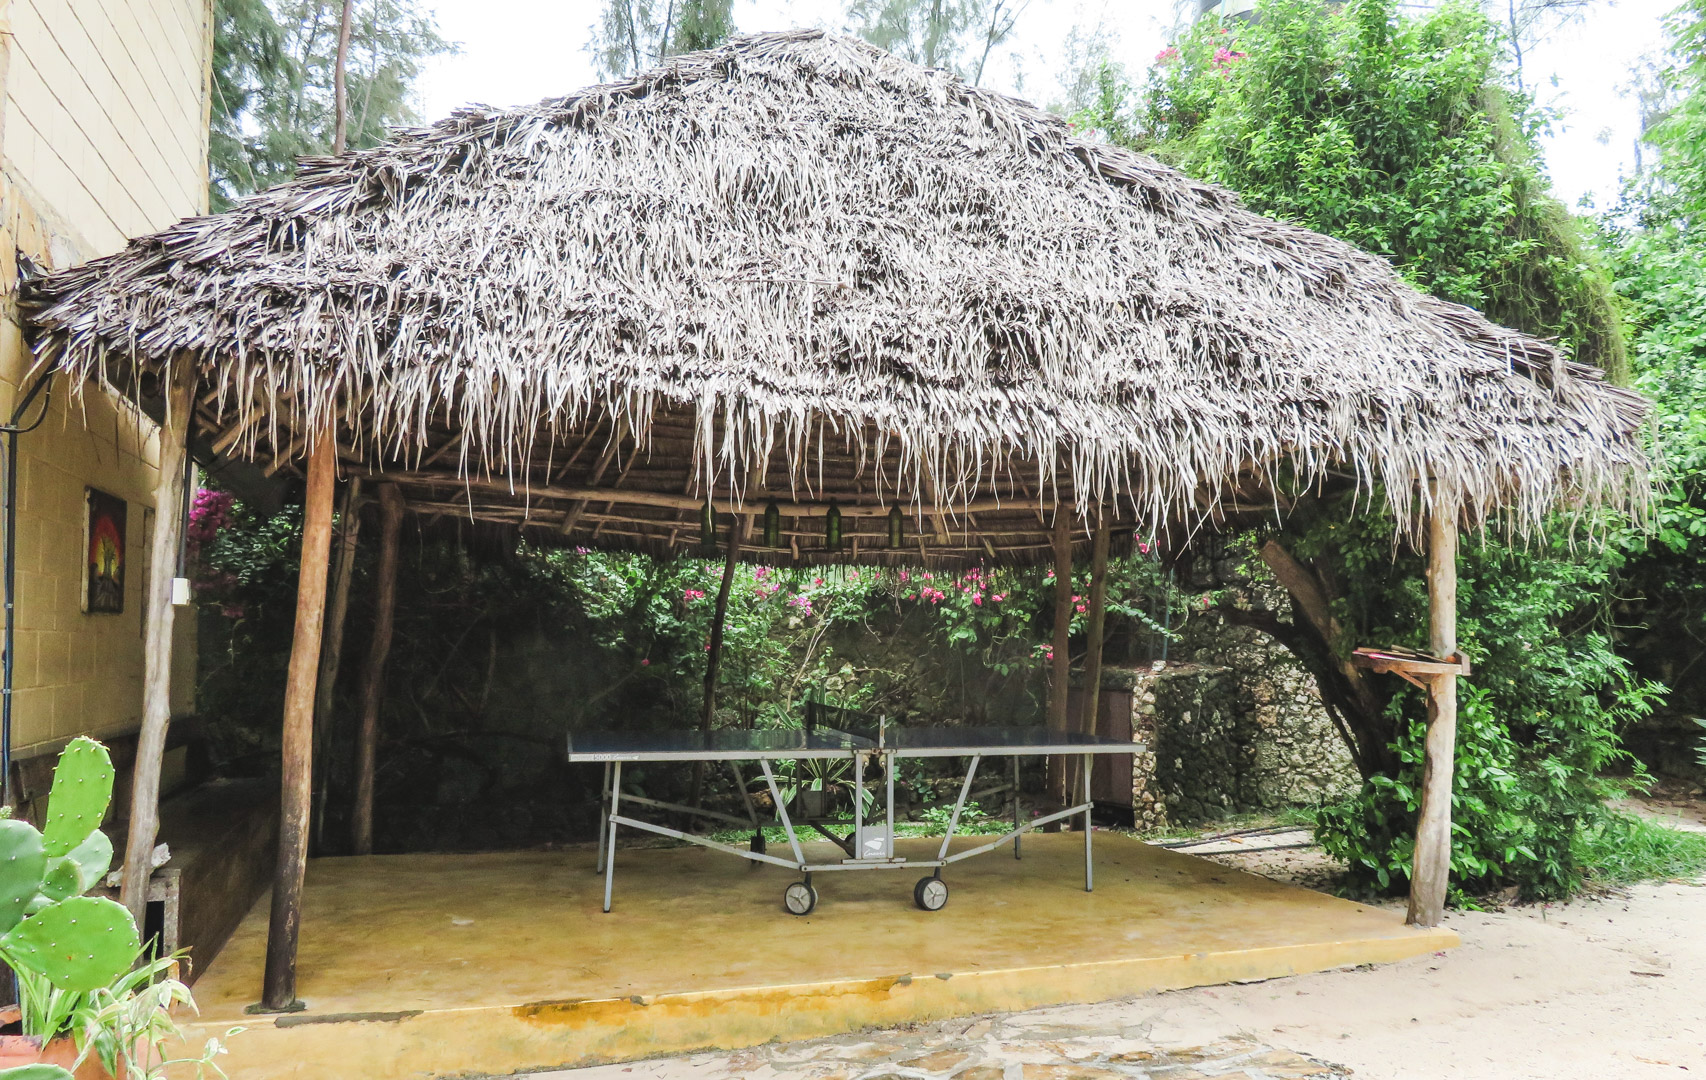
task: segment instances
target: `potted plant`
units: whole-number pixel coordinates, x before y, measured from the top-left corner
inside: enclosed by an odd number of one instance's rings
[[[80,736],[61,752],[49,797],[46,823],[42,831],[0,809],[0,959],[17,977],[20,1035],[0,1036],[0,1080],[82,1080],[103,1075],[134,1080],[157,1075],[164,1065],[162,1045],[177,1029],[168,1012],[175,1003],[193,1007],[187,988],[169,976],[177,957],[158,958],[138,965],[141,949],[137,928],[128,910],[109,899],[83,895],[107,874],[114,850],[100,827],[110,802],[114,773],[106,747]],[[194,1063],[209,1067],[222,1048],[214,1040]]]

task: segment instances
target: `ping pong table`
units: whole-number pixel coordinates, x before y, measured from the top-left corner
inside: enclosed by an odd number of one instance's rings
[[[1026,832],[1079,815],[1083,815],[1085,891],[1093,890],[1091,775],[1094,755],[1143,752],[1140,744],[1093,735],[1030,727],[904,726],[879,717],[875,723],[822,724],[808,708],[804,727],[783,729],[597,733],[570,737],[567,749],[570,763],[597,762],[605,764],[597,865],[604,878],[603,911],[611,911],[617,830],[623,826],[705,847],[751,861],[793,869],[803,876],[784,889],[783,908],[796,915],[808,915],[819,902],[813,874],[840,871],[930,869],[914,886],[914,902],[927,912],[941,909],[949,898],[942,868],[1011,843],[1018,859],[1020,839]],[[942,842],[934,858],[908,859],[894,854],[896,765],[908,758],[960,758],[967,764]],[[623,764],[646,762],[725,763],[744,799],[745,817],[621,792]],[[790,813],[771,763],[788,760],[847,760],[852,767],[852,818],[798,820]],[[1081,757],[1081,803],[1021,822],[1017,786],[1021,757]],[[967,802],[1009,792],[1013,828],[987,842],[950,854],[950,846]],[[752,828],[752,841],[745,849],[623,813],[625,803]],[[775,817],[761,820],[738,764],[755,761],[771,796]],[[795,826],[808,824],[840,847],[846,857],[837,860],[809,859]],[[974,793],[973,784],[984,758],[1010,758],[1012,782]],[[875,766],[884,792],[882,822],[866,821],[864,805],[868,771]],[[788,857],[767,851],[763,828],[781,827],[789,844]],[[852,832],[843,839],[829,827],[852,824]]]

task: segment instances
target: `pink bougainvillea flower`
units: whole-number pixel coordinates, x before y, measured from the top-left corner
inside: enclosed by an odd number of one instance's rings
[[[643,657],[640,662],[642,666],[649,666],[649,659]]]
[[[983,602],[983,597],[981,593],[972,597],[972,601],[974,605],[981,606]]]
[[[1087,605],[1081,604],[1076,605],[1076,611],[1079,613],[1087,613]]]
[[[1178,48],[1170,46],[1160,51],[1155,55],[1154,62],[1161,64],[1165,64],[1179,57],[1180,53]]]

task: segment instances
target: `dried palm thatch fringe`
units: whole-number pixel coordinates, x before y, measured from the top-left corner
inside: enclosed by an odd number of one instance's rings
[[[1645,506],[1644,401],[1542,343],[1407,287],[1384,262],[1337,241],[1247,212],[1229,192],[1194,181],[1141,155],[1077,139],[1059,118],[840,36],[799,32],[747,37],[622,81],[516,110],[470,109],[372,149],[306,162],[299,177],[218,215],[187,220],[105,258],[48,276],[26,298],[39,356],[130,393],[144,374],[182,354],[194,358],[221,422],[256,421],[228,439],[236,453],[292,456],[300,433],[337,416],[352,454],[381,468],[438,466],[510,491],[504,513],[537,522],[528,486],[582,476],[614,439],[618,471],[639,455],[631,485],[681,495],[762,487],[951,511],[988,496],[1029,497],[1029,546],[1046,558],[1046,528],[1033,508],[1064,494],[1080,510],[1106,503],[1147,527],[1202,520],[1238,477],[1305,491],[1335,472],[1384,497],[1411,528],[1439,490],[1459,496],[1469,524],[1498,517],[1522,532],[1557,506]],[[669,509],[639,533],[687,543],[694,515]],[[692,417],[680,439],[659,440],[654,419]]]

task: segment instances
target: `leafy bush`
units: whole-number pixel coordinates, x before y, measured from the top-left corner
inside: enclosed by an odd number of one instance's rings
[[[1460,894],[1516,884],[1528,898],[1562,898],[1577,888],[1587,869],[1580,856],[1583,836],[1605,829],[1612,816],[1604,802],[1643,781],[1642,769],[1620,745],[1620,731],[1650,711],[1663,688],[1635,676],[1608,636],[1602,598],[1621,561],[1617,548],[1572,548],[1565,537],[1517,549],[1487,537],[1459,553],[1459,646],[1474,662],[1474,676],[1460,682],[1453,794],[1452,878]],[[1405,688],[1387,706],[1398,730],[1396,771],[1369,777],[1355,797],[1320,810],[1316,834],[1328,852],[1346,863],[1355,885],[1386,892],[1408,883],[1423,769],[1424,703],[1420,691]],[[1334,546],[1342,563],[1355,569],[1340,611],[1368,640],[1424,646],[1426,599],[1420,556],[1391,554],[1390,535],[1376,519],[1350,524],[1318,522],[1297,548]]]

